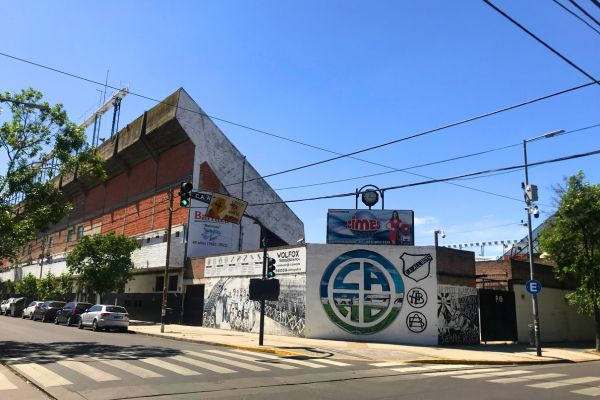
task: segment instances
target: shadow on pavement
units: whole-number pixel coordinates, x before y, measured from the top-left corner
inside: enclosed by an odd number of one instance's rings
[[[165,357],[184,354],[179,350],[161,347],[152,347],[137,345],[129,346],[109,345],[91,342],[64,342],[42,343],[26,342],[4,341],[0,341],[0,363],[46,363],[55,362],[66,358],[86,356],[102,359],[112,360],[117,359],[124,360],[154,357]]]

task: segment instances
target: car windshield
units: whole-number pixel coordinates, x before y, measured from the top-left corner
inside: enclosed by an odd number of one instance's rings
[[[48,307],[62,307],[66,304],[63,302],[52,302],[48,304]]]
[[[123,307],[113,306],[107,306],[106,309],[107,312],[125,313],[127,313],[127,312]]]

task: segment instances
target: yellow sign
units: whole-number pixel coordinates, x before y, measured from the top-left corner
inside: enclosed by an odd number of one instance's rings
[[[236,224],[240,224],[242,217],[247,205],[245,201],[232,197],[217,193],[213,193],[212,198],[206,213],[206,217],[218,219]]]

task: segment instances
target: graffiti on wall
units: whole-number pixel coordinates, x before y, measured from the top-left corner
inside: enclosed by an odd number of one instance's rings
[[[438,339],[439,345],[458,344],[476,344],[480,343],[479,332],[478,301],[477,296],[477,290],[474,288],[443,285],[439,285],[438,290]]]
[[[204,326],[221,329],[227,329],[248,332],[258,332],[259,328],[260,302],[249,300],[249,277],[222,277],[208,280],[205,290],[208,294],[204,305],[203,316]],[[281,276],[280,281],[280,296],[277,302],[266,302],[265,311],[265,333],[292,336],[304,336],[305,320],[305,291],[306,285],[305,276]]]

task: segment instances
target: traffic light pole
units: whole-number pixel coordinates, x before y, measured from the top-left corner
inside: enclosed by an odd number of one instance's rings
[[[164,273],[163,296],[162,300],[161,319],[161,333],[164,333],[164,328],[166,317],[167,302],[168,290],[168,282],[170,259],[171,237],[172,223],[172,219],[174,196],[174,188],[170,186],[169,191],[169,200],[168,217],[167,240],[166,258],[165,263]]]
[[[263,256],[262,275],[262,279],[265,280],[267,271],[267,246],[266,229],[261,225],[261,231],[263,238]],[[259,346],[263,346],[264,340],[264,328],[265,306],[265,300],[260,300],[260,312],[259,335]]]

